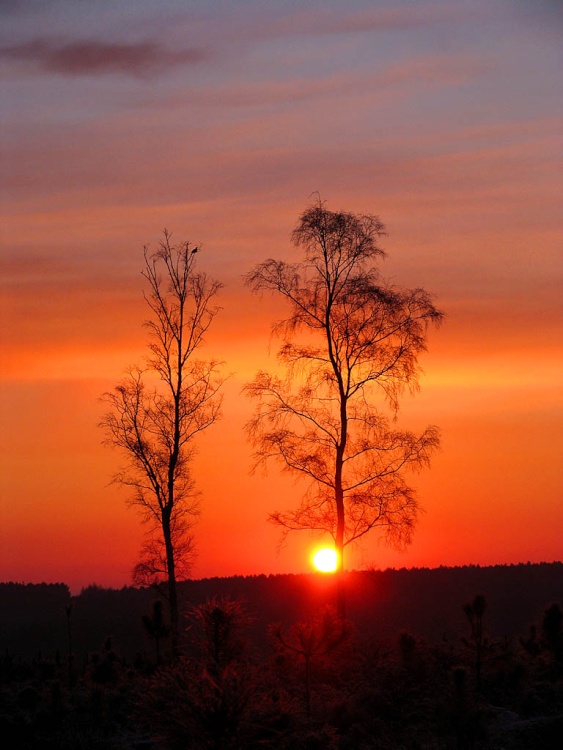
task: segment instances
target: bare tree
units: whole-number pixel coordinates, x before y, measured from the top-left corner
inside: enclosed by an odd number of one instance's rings
[[[245,391],[258,402],[254,416],[246,428],[254,445],[257,465],[276,458],[285,470],[308,479],[308,489],[298,509],[274,513],[270,519],[288,531],[306,529],[332,536],[340,560],[337,573],[339,614],[344,616],[344,548],[374,529],[383,529],[390,541],[400,546],[409,542],[417,514],[417,500],[405,477],[407,470],[423,468],[439,442],[438,428],[431,426],[420,434],[395,429],[393,422],[404,390],[418,388],[418,355],[425,349],[428,324],[438,324],[442,317],[426,291],[401,289],[385,282],[371,263],[385,256],[377,241],[385,230],[377,216],[328,211],[320,201],[303,212],[292,236],[294,246],[304,250],[304,259],[296,264],[270,259],[258,265],[246,278],[253,291],[273,291],[289,302],[289,316],[273,326],[282,343],[277,357],[287,370],[286,378],[260,371]]]
[[[129,502],[139,508],[144,519],[149,525],[149,536],[134,574],[136,582],[165,583],[174,650],[177,644],[178,624],[177,581],[187,576],[193,550],[192,527],[198,511],[198,502],[191,470],[195,438],[219,418],[221,398],[218,392],[222,382],[217,360],[203,361],[195,357],[219,308],[213,303],[221,284],[195,271],[197,249],[187,242],[172,246],[170,233],[165,230],[164,238],[156,252],[144,251],[145,265],[142,273],[149,287],[145,297],[152,316],[145,324],[149,332],[149,355],[145,369],[132,368],[122,382],[102,398],[110,407],[101,424],[106,434],[106,444],[121,449],[128,461],[113,479],[133,491]]]

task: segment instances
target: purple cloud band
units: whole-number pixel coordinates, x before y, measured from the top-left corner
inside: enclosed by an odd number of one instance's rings
[[[207,56],[206,50],[195,48],[180,50],[169,50],[152,41],[133,43],[111,43],[89,40],[67,43],[36,39],[17,45],[0,48],[0,58],[31,63],[44,72],[73,76],[121,74],[139,76],[154,74],[175,66],[194,64],[199,62]]]

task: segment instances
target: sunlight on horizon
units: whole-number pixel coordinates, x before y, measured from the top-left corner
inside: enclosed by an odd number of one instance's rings
[[[338,563],[338,555],[335,549],[328,547],[324,547],[315,551],[312,556],[312,563],[316,570],[323,573],[332,573],[336,571]]]

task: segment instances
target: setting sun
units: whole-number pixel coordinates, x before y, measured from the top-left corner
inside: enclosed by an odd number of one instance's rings
[[[337,552],[332,548],[326,547],[320,549],[315,552],[312,559],[314,567],[320,572],[329,573],[335,572],[337,567],[338,559]]]

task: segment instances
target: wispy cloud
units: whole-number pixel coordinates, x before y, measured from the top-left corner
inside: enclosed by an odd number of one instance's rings
[[[393,97],[403,97],[411,88],[423,86],[435,89],[457,86],[484,76],[491,69],[491,64],[475,56],[450,54],[415,57],[402,63],[386,66],[380,70],[335,72],[324,77],[314,76],[303,76],[284,80],[252,81],[230,81],[229,84],[193,88],[186,92],[190,105],[199,104],[225,108],[243,108],[257,106],[285,105],[322,99],[349,101],[356,96],[370,97],[376,94],[380,97],[386,94]],[[165,102],[168,107],[185,106],[185,99],[176,94]]]
[[[245,10],[244,3],[229,15],[230,24],[224,28],[223,38],[230,41],[280,39],[286,37],[331,37],[405,31],[430,28],[482,15],[484,11],[464,3],[457,5],[447,2],[421,2],[402,6],[389,3],[368,2],[362,7],[344,7],[342,2],[271,4],[257,4],[252,9],[252,16]]]
[[[70,42],[47,40],[37,38],[17,45],[0,47],[0,58],[32,64],[45,73],[54,73],[67,76],[113,75],[118,74],[139,77],[154,75],[177,66],[196,64],[208,56],[207,50],[200,48],[191,48],[176,50],[170,50],[150,40],[132,43],[107,42],[90,39]]]
[[[278,33],[302,33],[320,35],[350,33],[362,33],[411,29],[423,27],[434,26],[438,23],[452,21],[468,12],[445,3],[431,3],[417,7],[375,7],[348,13],[342,11],[341,6],[308,11],[300,10],[286,19],[285,23],[278,23]]]

